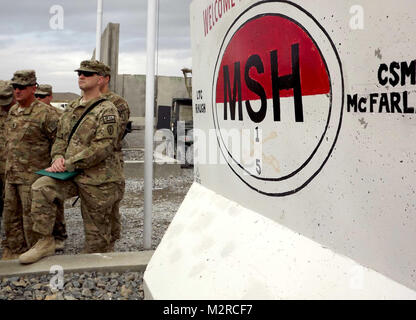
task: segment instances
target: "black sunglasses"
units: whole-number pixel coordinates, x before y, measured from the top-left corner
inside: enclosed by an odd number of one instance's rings
[[[24,90],[29,86],[24,85],[14,84],[12,84],[12,86],[14,90],[18,89],[20,90]]]
[[[38,98],[42,99],[48,96],[48,95],[39,94],[35,94],[35,97]]]
[[[86,77],[90,77],[96,74],[99,74],[95,72],[83,71],[77,71],[78,75],[79,76],[84,75]]]

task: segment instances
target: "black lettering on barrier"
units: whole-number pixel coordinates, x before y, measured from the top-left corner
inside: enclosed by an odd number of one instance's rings
[[[379,107],[379,113],[381,113],[384,107],[386,108],[386,112],[389,113],[390,113],[389,105],[389,101],[388,98],[387,93],[381,93],[381,95]]]
[[[291,46],[292,66],[292,74],[278,77],[278,63],[277,50],[270,51],[273,104],[274,121],[280,121],[280,90],[286,90],[293,89],[294,97],[295,122],[304,122],[300,74],[299,59],[299,44],[295,44]],[[230,74],[228,65],[223,67],[224,85],[224,121],[228,118],[227,106],[229,101],[230,111],[230,119],[235,121],[236,115],[236,103],[238,103],[238,120],[243,121],[242,106],[241,77],[240,72],[240,62],[234,62],[234,86],[232,91],[231,88]],[[245,105],[250,118],[253,122],[258,123],[264,120],[267,110],[267,97],[264,89],[261,84],[250,77],[249,72],[252,67],[255,67],[258,73],[264,73],[264,66],[259,55],[253,54],[247,61],[245,68],[245,81],[248,89],[257,94],[261,100],[261,107],[259,111],[255,112],[251,107],[250,101],[246,101]]]
[[[262,62],[260,56],[256,55],[251,55],[248,60],[245,67],[245,81],[247,86],[250,90],[258,95],[261,99],[261,106],[259,111],[255,112],[251,107],[250,101],[247,100],[245,103],[249,117],[253,122],[258,123],[263,121],[266,115],[267,107],[267,100],[265,91],[261,84],[249,77],[249,72],[252,67],[255,67],[258,73],[264,73],[264,67]]]
[[[348,95],[347,98],[347,112],[351,112],[351,108],[352,108],[354,112],[366,112],[366,110],[367,110],[365,105],[367,102],[367,98],[363,97],[362,96],[359,100],[357,94],[353,95],[354,96]],[[372,109],[371,112],[373,112]]]
[[[299,61],[299,44],[294,44],[291,46],[292,68],[292,74],[287,75],[279,77],[278,72],[278,61],[277,50],[271,51],[270,55],[271,61],[272,87],[273,99],[274,121],[280,121],[280,90],[287,89],[293,89],[294,93],[295,113],[295,122],[303,122],[303,108],[301,88],[300,74]]]
[[[413,113],[415,112],[413,107],[408,107],[408,93],[409,92],[405,91],[403,93],[403,99],[404,113]]]
[[[391,77],[389,80],[390,84],[394,87],[398,84],[400,80],[400,76],[399,75],[395,70],[396,69],[400,69],[400,64],[397,62],[392,62],[390,65],[390,72],[392,76],[393,74],[393,80]]]
[[[410,78],[410,83],[415,86],[416,82],[416,60],[414,60],[409,63],[405,61],[399,63],[394,61],[390,63],[390,66],[384,63],[379,66],[377,77],[378,77],[378,82],[383,86],[389,83],[394,87],[400,83],[401,86],[405,86],[407,78]],[[390,76],[384,74],[382,73],[390,72]]]
[[[407,85],[407,79],[411,80],[409,84],[416,85],[416,60],[412,60],[411,62],[400,62],[393,61],[388,65],[384,63],[380,64],[377,73],[378,82],[383,86],[389,83],[394,87],[398,85],[405,86]],[[378,113],[406,113],[415,114],[415,107],[408,107],[408,91],[403,92],[377,93],[371,93],[369,96],[369,105],[371,114],[374,110],[376,105],[378,105]],[[352,95],[347,95],[347,112],[351,112],[351,108],[355,112],[367,112],[367,108],[364,106],[367,102],[367,98],[358,98],[357,94]]]
[[[406,77],[411,77],[411,84],[414,85],[416,84],[416,60],[412,60],[409,66],[407,63],[408,62],[401,62],[401,84],[402,86],[406,85]]]
[[[358,106],[358,110],[361,112],[366,112],[366,110],[367,110],[365,106],[363,108],[362,105],[365,104],[367,99],[363,97],[359,99]]]
[[[357,112],[357,100],[358,95],[356,94],[352,95],[354,96],[348,95],[347,96],[347,112],[351,112],[351,108],[353,108],[353,111],[356,112]]]
[[[229,72],[228,66],[224,66],[223,70],[224,76],[224,120],[227,120],[227,97],[229,98],[230,112],[230,116],[231,120],[235,120],[236,106],[236,101],[238,101],[238,120],[243,121],[242,107],[241,86],[240,62],[234,62],[234,79],[233,98],[231,95],[231,88]],[[229,95],[226,94],[229,93]]]
[[[399,104],[401,100],[401,96],[400,93],[396,92],[391,92],[390,94],[390,98],[391,112],[394,113],[396,108],[398,113],[402,113],[401,109],[400,108]]]
[[[380,65],[378,71],[378,80],[380,84],[384,86],[385,85],[388,83],[388,77],[382,78],[382,73],[383,71],[386,72],[388,71],[388,67],[387,64],[383,64],[385,63],[381,64]]]
[[[398,92],[382,93],[371,93],[369,96],[369,112],[373,113],[376,105],[378,105],[378,113],[398,113],[415,114],[415,107],[408,107],[408,91],[404,91],[403,93]],[[360,113],[368,112],[366,106],[368,99],[367,97],[363,97],[359,98],[357,94],[352,95],[347,95],[347,112],[362,112]]]
[[[377,102],[378,95],[377,93],[374,93],[370,94],[370,109],[374,110],[374,106]]]

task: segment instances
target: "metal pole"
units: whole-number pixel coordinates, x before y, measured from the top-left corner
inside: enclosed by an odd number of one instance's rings
[[[102,26],[103,6],[103,0],[97,0],[97,17],[96,36],[96,50],[95,59],[100,61],[101,57],[101,40]]]
[[[147,51],[146,86],[146,99],[145,122],[145,137],[144,174],[144,230],[143,234],[144,242],[144,249],[151,249],[152,221],[152,198],[153,176],[153,136],[154,114],[154,103],[155,81],[155,53],[156,31],[156,14],[157,0],[148,0],[147,29]]]

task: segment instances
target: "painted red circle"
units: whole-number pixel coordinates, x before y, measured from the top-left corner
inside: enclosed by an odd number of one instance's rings
[[[262,85],[265,90],[267,99],[271,99],[273,95],[272,90],[270,52],[277,49],[278,57],[278,68],[279,76],[292,74],[291,44],[299,44],[299,62],[302,91],[302,96],[322,94],[328,94],[330,90],[329,77],[323,60],[317,47],[307,33],[295,23],[286,17],[275,15],[266,15],[247,22],[234,34],[223,55],[219,70],[216,91],[216,103],[224,103],[224,67],[228,66],[232,87],[235,76],[234,64],[240,61],[241,89],[242,100],[258,100],[259,96],[247,88],[244,78],[244,67],[249,57],[255,54],[259,55],[264,66],[264,73],[257,73],[253,67],[250,71],[250,77]],[[281,90],[280,97],[288,97],[293,96],[293,89]]]

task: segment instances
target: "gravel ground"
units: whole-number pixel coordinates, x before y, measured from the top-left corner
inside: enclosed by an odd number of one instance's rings
[[[124,150],[123,151],[123,156],[125,160],[136,160],[134,161],[140,160],[144,160],[144,151],[143,149],[139,149],[131,148],[132,149]]]
[[[65,273],[61,289],[53,278],[53,275],[45,275],[33,277],[13,277],[1,279],[0,287],[0,300],[142,300],[144,296],[142,284],[143,272],[108,273],[92,272],[84,273]]]
[[[0,281],[0,300],[134,300],[143,299],[142,272],[103,273],[88,272],[84,273],[64,273],[64,280],[63,289],[53,290],[49,285],[54,276],[53,274],[40,276],[4,278]],[[183,176],[175,177],[171,176],[154,180],[153,201],[153,219],[152,244],[153,250],[157,247],[166,230],[184,198],[193,181],[193,169],[183,169]],[[143,179],[126,179],[126,192],[121,204],[122,224],[121,239],[115,244],[115,251],[122,252],[143,250],[143,205],[144,201],[143,191],[144,187]],[[56,254],[75,255],[81,252],[84,239],[84,234],[79,202],[72,208],[73,198],[65,202],[65,215],[67,226],[68,239],[66,241],[64,250]]]

